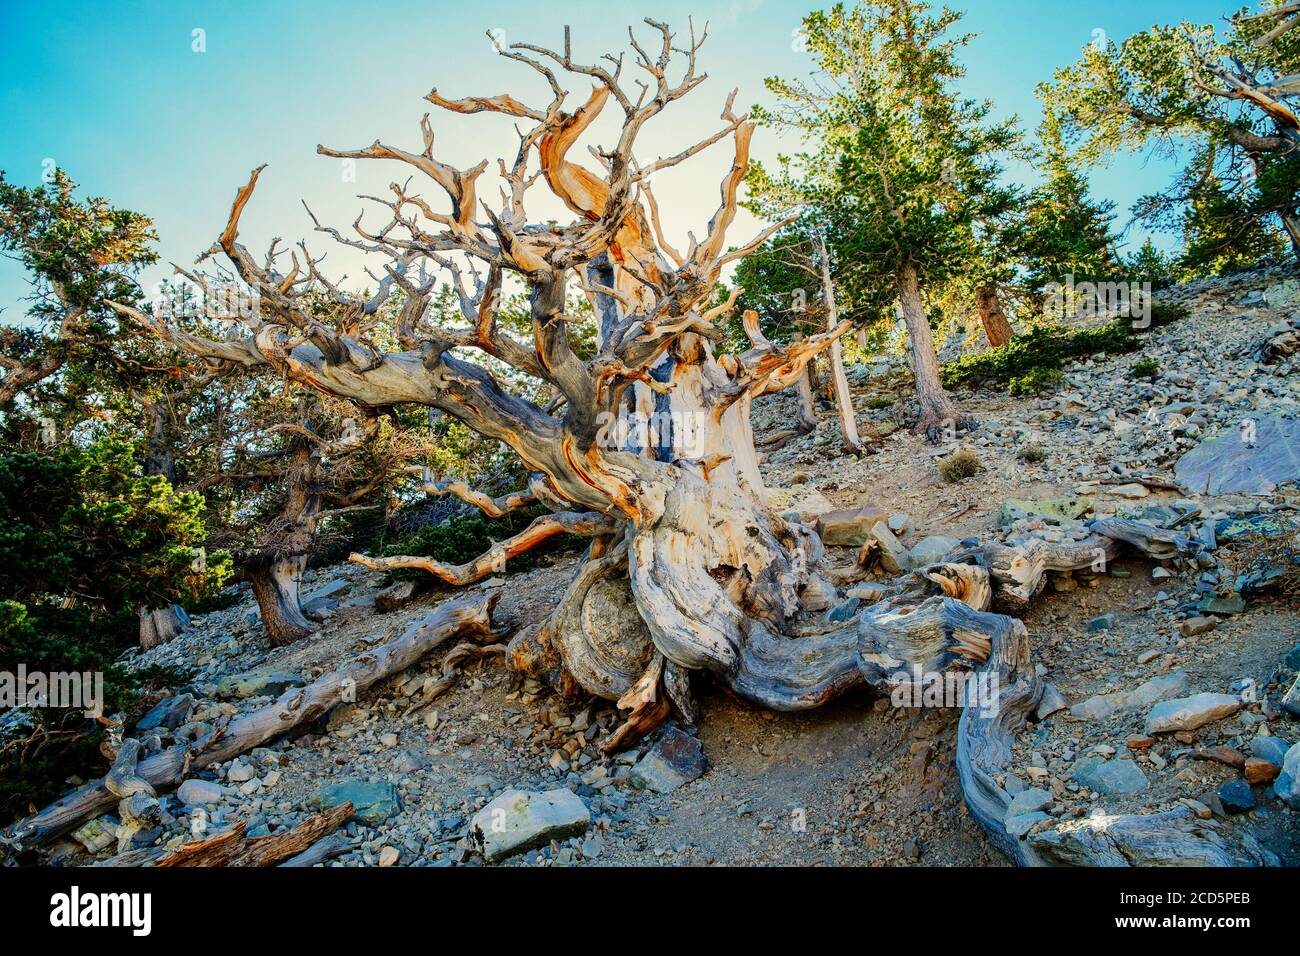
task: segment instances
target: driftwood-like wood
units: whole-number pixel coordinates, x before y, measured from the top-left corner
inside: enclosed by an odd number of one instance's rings
[[[344,666],[303,687],[286,690],[276,702],[218,725],[212,732],[192,743],[176,745],[139,763],[135,772],[157,790],[175,787],[192,771],[232,758],[304,724],[311,723],[347,697],[411,666],[437,647],[456,637],[485,638],[493,634],[490,614],[500,594],[494,591],[445,602],[398,636],[358,656]],[[111,807],[117,799],[102,779],[93,781],[14,825],[5,840],[16,849],[41,845]]]
[[[1095,533],[1082,541],[1053,543],[1034,538],[1020,545],[991,544],[984,549],[984,560],[992,577],[997,583],[996,596],[999,602],[1010,608],[1025,607],[1045,586],[1047,571],[1065,572],[1087,569],[1100,574],[1119,553],[1119,546],[1113,537]]]
[[[1225,836],[1223,827],[1217,820],[1200,820],[1184,806],[1159,814],[1100,815],[1062,823],[1051,829],[1028,836],[1026,853],[1036,854],[1037,862],[1055,865],[1125,867],[1193,866],[1213,867],[1278,865],[1276,857],[1247,833],[1236,834],[1230,839]]]
[[[253,838],[246,837],[247,824],[242,821],[228,831],[208,839],[187,844],[157,861],[156,867],[259,867],[274,866],[300,854],[342,825],[355,811],[353,804],[345,803],[307,818],[285,833]]]
[[[321,839],[300,853],[278,864],[281,868],[302,868],[311,867],[347,853],[353,846],[352,842],[345,837],[336,833]]]

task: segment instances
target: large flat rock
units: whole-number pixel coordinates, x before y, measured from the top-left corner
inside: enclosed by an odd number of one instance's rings
[[[590,813],[584,802],[569,789],[558,789],[542,792],[507,791],[490,802],[471,819],[469,836],[490,863],[548,844],[551,841],[585,833],[590,825]]]
[[[1203,441],[1180,458],[1175,469],[1175,479],[1193,494],[1222,494],[1226,493],[1267,494],[1282,484],[1300,479],[1300,420],[1276,412],[1253,417],[1253,432],[1249,425],[1226,430]]]

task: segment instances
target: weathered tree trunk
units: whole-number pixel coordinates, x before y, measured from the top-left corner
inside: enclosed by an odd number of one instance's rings
[[[183,610],[177,605],[172,604],[164,608],[150,610],[142,608],[139,614],[139,642],[141,647],[146,650],[170,641],[183,632],[187,625],[187,618]]]
[[[301,581],[316,540],[317,518],[321,505],[315,484],[319,468],[319,449],[315,443],[299,436],[291,445],[285,477],[285,496],[279,520],[285,527],[249,565],[248,574],[268,637],[277,647],[293,643],[318,630],[318,625],[305,616],[301,604]]]
[[[176,481],[175,458],[168,436],[169,416],[165,398],[154,402],[149,410],[151,425],[144,463],[145,475],[160,475],[174,486]],[[139,644],[142,648],[149,649],[170,641],[183,631],[187,623],[183,610],[174,604],[164,608],[152,609],[140,608]]]
[[[865,453],[859,437],[852,398],[844,366],[842,348],[837,337],[827,351],[831,386],[837,410],[844,447],[850,453],[860,457]],[[817,240],[823,298],[827,314],[825,328],[828,333],[838,327],[840,323],[837,299],[831,273],[829,257],[823,236],[818,232]]]
[[[300,591],[301,579],[307,559],[302,556],[272,558],[254,566],[249,572],[249,579],[267,635],[273,644],[280,646],[296,642],[318,630],[318,625],[306,617],[301,605]]]
[[[975,303],[977,313],[981,321],[989,346],[995,348],[1006,345],[1015,335],[1004,312],[996,288],[992,286],[984,286],[976,290]]]
[[[899,300],[908,334],[909,361],[914,376],[916,393],[920,408],[920,417],[916,425],[916,431],[934,438],[945,432],[954,433],[967,425],[941,384],[939,364],[929,324],[921,296],[918,274],[914,265],[908,263],[899,271]]]
[[[1280,217],[1289,240],[1294,258],[1300,261],[1300,221],[1293,210],[1281,214]]]

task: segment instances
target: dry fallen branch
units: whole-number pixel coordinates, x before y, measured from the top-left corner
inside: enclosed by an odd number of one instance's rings
[[[393,638],[304,687],[288,689],[277,701],[217,726],[210,734],[192,743],[176,745],[137,764],[137,775],[158,790],[176,786],[192,771],[230,759],[302,725],[311,723],[341,701],[392,675],[405,670],[435,648],[456,637],[487,637],[493,633],[490,613],[500,595],[496,592],[468,596],[446,602]],[[38,813],[14,824],[5,840],[16,850],[39,846],[110,808],[118,799],[101,780],[95,780],[52,804]]]

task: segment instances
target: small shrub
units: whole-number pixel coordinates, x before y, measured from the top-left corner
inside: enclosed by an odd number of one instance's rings
[[[881,395],[873,395],[866,399],[865,404],[868,409],[875,410],[879,410],[891,407],[895,404],[895,399]]]
[[[1018,452],[1018,456],[1022,461],[1032,464],[1039,463],[1047,459],[1047,451],[1042,445],[1035,443],[1031,443],[1022,447]]]
[[[980,472],[983,468],[978,455],[972,448],[962,448],[939,462],[939,472],[944,481],[948,483],[955,483],[974,476]]]
[[[1047,368],[1035,368],[1025,375],[1012,378],[1008,384],[1008,390],[1012,395],[1023,396],[1033,396],[1049,390],[1059,385],[1064,375],[1059,369]]]
[[[1156,359],[1149,357],[1145,357],[1135,362],[1130,371],[1131,377],[1138,378],[1152,379],[1158,375],[1160,370],[1160,364]]]

